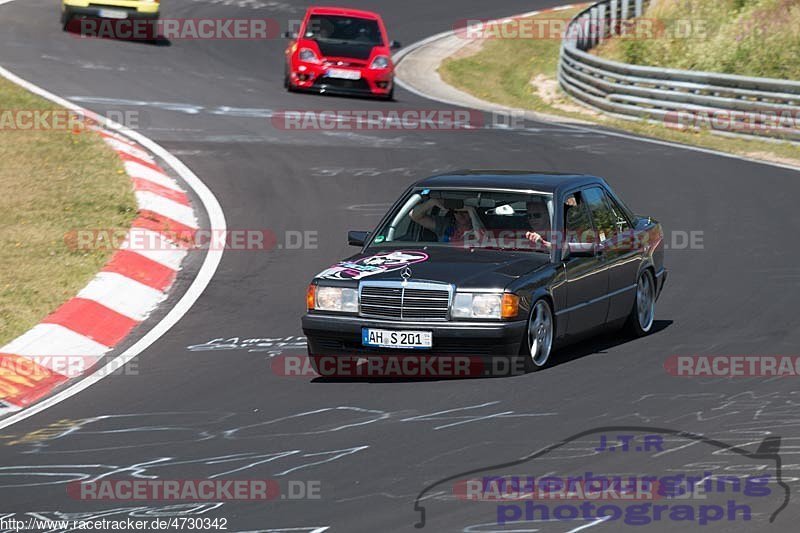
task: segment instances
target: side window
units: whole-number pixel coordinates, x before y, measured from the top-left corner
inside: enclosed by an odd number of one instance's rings
[[[615,236],[618,232],[616,224],[618,219],[607,202],[603,191],[599,188],[594,187],[588,189],[583,192],[583,197],[591,213],[592,219],[598,235],[598,242],[601,243]]]
[[[412,241],[416,240],[416,236],[415,232],[417,224],[412,221],[410,217],[407,215],[401,219],[399,223],[395,228],[394,241]]]
[[[603,195],[607,205],[612,212],[616,234],[624,234],[629,235],[632,230],[632,228],[622,209],[607,192],[603,191]]]
[[[593,228],[590,215],[585,201],[580,193],[567,196],[564,207],[565,211],[565,218],[566,242],[577,242],[590,243],[595,242]]]

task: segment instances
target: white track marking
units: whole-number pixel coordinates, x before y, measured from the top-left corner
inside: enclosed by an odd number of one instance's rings
[[[131,232],[119,249],[132,251],[161,264],[173,270],[178,271],[183,260],[187,253],[186,249],[179,246],[168,239],[161,234],[144,228],[136,228],[135,231]],[[135,240],[130,240],[131,235]]]
[[[60,325],[47,323],[40,323],[0,349],[1,353],[9,353],[27,357],[55,355],[66,356],[101,356],[109,351],[108,347]]]
[[[148,210],[162,215],[191,228],[197,229],[198,224],[191,207],[187,205],[181,204],[163,196],[147,191],[136,191],[135,195],[140,210]]]
[[[208,250],[196,276],[189,287],[179,300],[156,325],[124,352],[109,361],[105,366],[58,393],[28,408],[0,421],[0,429],[4,429],[62,402],[94,384],[132,360],[165,334],[189,311],[205,290],[215,274],[223,255],[223,248]],[[159,157],[180,176],[199,198],[208,215],[210,231],[223,233],[226,229],[225,216],[219,203],[211,190],[180,160],[148,137],[76,105],[33,84],[0,67],[0,76],[56,104],[91,117],[109,129],[125,135]]]
[[[162,173],[139,163],[132,161],[124,161],[124,167],[127,174],[132,178],[143,179],[172,190],[183,192],[181,188],[177,185],[173,179]]]
[[[596,520],[587,524],[582,525],[576,528],[570,530],[565,533],[575,533],[595,526],[601,524],[609,519],[611,517],[603,517],[595,519]]]
[[[106,137],[104,139],[105,143],[109,145],[114,150],[148,162],[153,162],[153,158],[146,152],[136,147],[124,142],[119,141],[114,138]]]
[[[136,281],[131,278],[112,272],[100,272],[93,278],[85,288],[78,293],[77,297],[92,300],[105,306],[114,311],[138,322],[143,321],[156,306],[167,297],[165,293]]]

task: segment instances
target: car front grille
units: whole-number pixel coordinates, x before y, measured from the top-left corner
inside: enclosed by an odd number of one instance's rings
[[[362,68],[367,66],[367,62],[354,59],[350,58],[342,59],[330,59],[324,62],[324,66],[330,68],[353,67],[358,68]]]
[[[329,89],[333,90],[337,89],[344,90],[370,92],[370,87],[366,80],[362,79],[356,80],[351,80],[326,77],[323,76],[316,79],[313,85],[318,89]]]
[[[360,307],[362,316],[387,318],[399,320],[448,320],[452,290],[449,285],[436,283],[419,283],[409,282],[405,286],[400,282],[363,282],[360,289]]]

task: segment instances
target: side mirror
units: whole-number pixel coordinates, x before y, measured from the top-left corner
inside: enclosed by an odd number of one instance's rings
[[[596,249],[594,243],[583,243],[569,242],[567,247],[568,253],[567,258],[572,257],[581,257],[588,258],[596,256]]]
[[[282,34],[282,35],[284,38],[291,39],[295,39],[298,37],[298,33],[297,32],[287,31]]]
[[[400,42],[393,40],[390,43],[390,49],[394,50],[398,49],[402,47],[402,45]]]
[[[348,231],[348,245],[354,246],[363,247],[369,236],[371,232],[367,231],[354,231],[350,230],[352,231]]]

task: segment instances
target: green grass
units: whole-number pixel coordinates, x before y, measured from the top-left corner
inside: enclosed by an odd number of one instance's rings
[[[539,98],[531,88],[530,82],[534,74],[541,74],[555,79],[561,42],[557,39],[491,39],[485,41],[481,50],[474,55],[445,60],[439,70],[440,75],[445,82],[483,99],[509,106],[545,111],[549,111],[549,106]],[[565,10],[554,14],[543,14],[532,18],[560,18],[571,19],[579,10]]]
[[[476,51],[471,47],[472,54],[467,56],[461,53],[445,60],[439,69],[439,74],[445,82],[480,98],[504,105],[597,123],[610,128],[627,131],[640,135],[727,152],[759,159],[800,165],[800,148],[789,143],[779,143],[719,136],[706,131],[677,130],[658,124],[612,118],[598,114],[578,105],[558,88],[555,80],[560,46],[559,40],[525,39],[489,39]],[[554,16],[572,18],[580,9],[561,11]],[[533,18],[553,18],[551,12]],[[740,4],[748,0],[739,0]]]
[[[62,303],[76,294],[106,262],[110,254],[108,250],[73,250],[68,245],[64,236],[72,230],[128,227],[136,212],[135,201],[128,178],[117,155],[97,135],[86,130],[76,133],[62,129],[26,131],[10,129],[7,124],[0,131],[0,277],[0,346],[33,326]],[[57,109],[54,105],[4,80],[0,80],[0,114],[12,110]]]
[[[652,2],[643,15],[647,19],[659,21],[658,27],[663,28],[654,38],[640,39],[612,39],[595,49],[595,53],[609,59],[637,64],[784,79],[800,80],[800,1],[792,0],[660,0]]]

